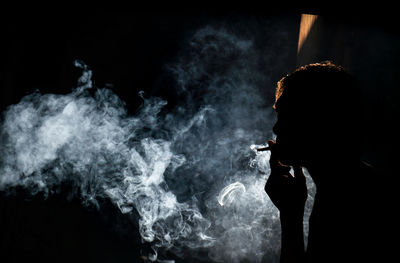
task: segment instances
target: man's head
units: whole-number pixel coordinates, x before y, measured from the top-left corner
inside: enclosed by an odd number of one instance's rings
[[[357,154],[359,143],[359,116],[360,103],[358,86],[356,80],[342,68],[329,62],[324,62],[301,67],[283,78],[278,82],[274,107],[278,118],[273,130],[277,136],[277,148],[283,163],[305,165],[311,162],[320,161],[335,157],[343,148],[344,154]]]

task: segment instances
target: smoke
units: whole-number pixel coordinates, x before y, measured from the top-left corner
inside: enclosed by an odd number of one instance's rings
[[[271,262],[279,262],[280,230],[278,212],[264,192],[264,186],[269,173],[269,152],[256,152],[255,145],[260,145],[273,136],[271,129],[274,122],[274,115],[266,100],[265,85],[269,80],[261,66],[259,54],[251,39],[243,39],[222,28],[205,27],[194,34],[177,60],[167,67],[176,81],[176,92],[182,99],[181,103],[169,111],[165,109],[167,101],[157,97],[147,97],[143,91],[138,94],[144,101],[135,115],[128,114],[123,101],[109,89],[93,87],[91,70],[82,62],[76,61],[76,66],[82,68],[83,73],[75,89],[69,94],[62,95],[33,93],[23,98],[18,104],[10,106],[4,113],[4,120],[0,127],[2,147],[0,151],[0,190],[4,191],[20,185],[33,194],[41,193],[48,196],[59,191],[60,185],[69,184],[85,205],[94,205],[101,209],[100,199],[106,198],[116,205],[125,216],[132,216],[137,213],[140,234],[144,242],[151,243],[154,253],[145,256],[155,262],[160,251],[172,251],[177,257],[226,262],[261,262],[264,258]],[[310,207],[308,203],[306,212],[309,216]]]

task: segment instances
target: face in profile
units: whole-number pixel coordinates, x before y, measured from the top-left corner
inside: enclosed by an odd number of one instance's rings
[[[359,101],[358,84],[354,78],[340,67],[328,62],[307,65],[299,68],[279,81],[276,90],[276,99],[274,107],[277,114],[277,121],[273,129],[276,136],[275,154],[283,164],[306,166],[312,163],[325,163],[344,155],[348,157],[358,154],[359,134]]]
[[[273,132],[275,133],[276,137],[276,152],[280,161],[284,164],[289,165],[301,165],[305,160],[304,152],[306,147],[306,139],[303,134],[304,134],[306,128],[302,122],[300,116],[296,116],[295,112],[291,112],[290,110],[282,109],[277,109],[277,120],[273,128]]]
[[[324,116],[317,111],[312,111],[297,104],[284,101],[286,98],[282,97],[280,103],[276,106],[277,120],[273,128],[273,131],[276,136],[276,151],[279,159],[283,164],[290,165],[296,165],[305,166],[311,162],[318,160],[327,156],[326,149],[332,148],[328,146],[332,141],[330,130],[323,126],[324,120]]]

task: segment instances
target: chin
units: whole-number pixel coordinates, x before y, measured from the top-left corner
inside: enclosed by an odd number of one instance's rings
[[[288,159],[282,159],[280,160],[282,164],[290,166],[302,166],[302,163],[304,163],[298,160]]]
[[[282,152],[279,157],[280,162],[285,165],[296,166],[305,166],[306,163],[308,163],[305,153],[296,153],[292,151],[288,150],[289,151]]]
[[[291,144],[283,143],[281,141],[277,139],[277,145],[279,149],[279,159],[282,164],[294,166],[297,165],[303,166],[301,165],[304,164],[304,157],[305,151],[300,151],[297,149],[304,149],[304,147],[300,145]]]
[[[285,155],[287,154],[282,154],[279,159],[282,164],[287,165],[293,166],[296,165],[300,165],[300,163],[302,163],[299,159],[294,157],[295,156]]]

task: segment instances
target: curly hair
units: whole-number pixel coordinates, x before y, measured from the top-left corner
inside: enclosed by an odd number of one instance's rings
[[[348,109],[358,104],[358,85],[356,80],[352,75],[345,71],[343,67],[336,65],[329,61],[323,61],[325,62],[309,64],[298,68],[291,73],[285,76],[277,82],[277,86],[275,94],[275,103],[273,107],[277,109],[280,103],[280,99],[285,93],[285,97],[290,97],[290,102],[293,103],[297,101],[302,103],[302,107],[320,107],[324,108],[333,106],[334,104],[339,105],[346,106]]]
[[[290,87],[292,83],[296,83],[296,87],[300,84],[306,84],[305,81],[309,82],[308,84],[313,84],[309,81],[313,78],[316,79],[317,76],[319,80],[320,79],[319,75],[322,73],[338,74],[338,73],[342,74],[344,71],[343,67],[336,65],[329,61],[324,61],[324,62],[309,64],[298,68],[294,71],[292,73],[288,74],[278,81],[275,94],[275,104],[283,93],[283,92],[288,86]],[[274,104],[274,108],[276,107]]]

